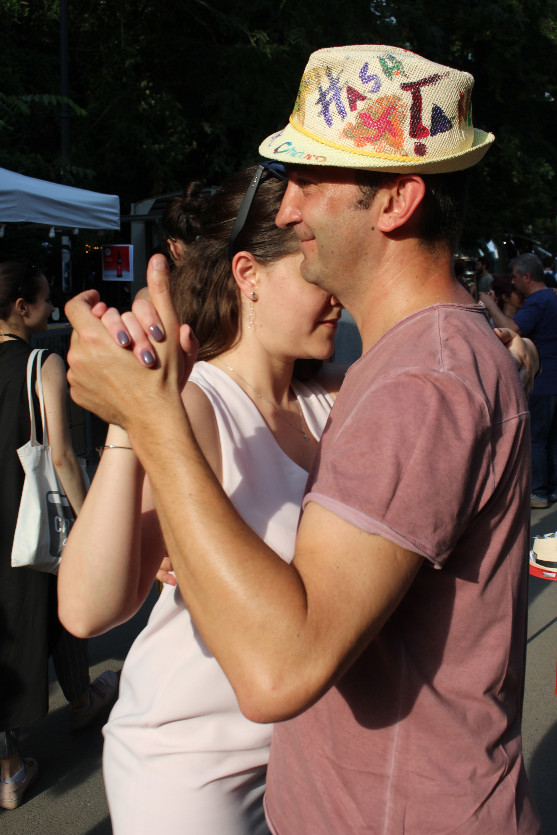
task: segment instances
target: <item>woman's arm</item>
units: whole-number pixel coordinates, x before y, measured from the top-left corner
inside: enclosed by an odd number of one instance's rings
[[[127,432],[116,426],[110,426],[105,444],[115,446],[105,449],[83,508],[73,527],[65,548],[58,579],[60,621],[78,638],[98,635],[127,620],[138,610],[146,598],[166,552],[149,482],[134,452],[130,448]],[[220,475],[220,446],[214,413],[208,399],[197,386],[190,384],[183,394],[184,403],[197,429],[199,440],[216,469],[216,474]]]
[[[157,568],[164,555],[156,516],[142,468],[132,450],[118,447],[130,447],[127,434],[118,428],[110,426],[106,442],[117,446],[105,450],[81,512],[75,522],[65,547],[58,578],[59,616],[65,627],[78,637],[88,637],[102,633],[130,618],[140,607],[147,595]]]
[[[75,513],[78,514],[84,502],[86,491],[86,486],[82,470],[73,449],[67,419],[66,405],[67,389],[66,375],[63,360],[57,354],[49,354],[42,367],[42,379],[45,409],[45,415],[49,441],[51,447],[54,466],[63,488]]]

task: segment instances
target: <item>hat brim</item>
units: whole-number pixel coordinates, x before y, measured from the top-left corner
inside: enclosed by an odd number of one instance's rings
[[[557,566],[553,568],[547,565],[542,565],[531,559],[529,563],[529,573],[533,576],[542,579],[554,581],[557,581]]]
[[[375,170],[395,173],[412,171],[435,174],[447,173],[466,169],[478,163],[486,153],[495,139],[494,134],[475,129],[472,147],[441,159],[429,159],[425,157],[395,157],[385,154],[377,154],[367,151],[349,150],[342,146],[329,145],[299,130],[289,123],[284,129],[267,137],[259,147],[259,153],[264,157],[288,164],[329,166],[365,170]]]

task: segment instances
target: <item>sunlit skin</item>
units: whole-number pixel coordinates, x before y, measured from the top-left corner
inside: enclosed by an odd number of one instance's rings
[[[299,251],[260,269],[263,277],[258,281],[254,321],[254,335],[272,357],[281,357],[287,362],[297,358],[313,358],[325,360],[333,353],[337,322],[340,317],[341,307],[337,300],[325,291],[304,281],[300,273],[299,266],[303,258]]]
[[[351,285],[355,274],[361,267],[362,246],[370,246],[375,225],[373,213],[362,210],[361,205],[362,193],[355,181],[354,173],[349,170],[302,166],[289,169],[289,183],[276,219],[277,225],[281,227],[292,227],[300,241],[303,258],[301,269],[304,279],[333,293],[333,286],[338,295]]]

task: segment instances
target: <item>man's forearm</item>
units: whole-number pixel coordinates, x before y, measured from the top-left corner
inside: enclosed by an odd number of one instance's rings
[[[508,328],[520,334],[520,328],[512,318],[506,315],[492,298],[486,294],[481,293],[480,299],[488,311],[496,327]]]
[[[181,402],[177,400],[142,416],[129,427],[130,439],[150,479],[165,540],[182,595],[203,638],[231,681],[243,710],[258,721],[267,721],[263,704],[268,693],[280,697],[281,679],[290,681],[288,666],[300,663],[300,656],[307,622],[306,592],[298,572],[269,549],[237,513],[199,450]]]

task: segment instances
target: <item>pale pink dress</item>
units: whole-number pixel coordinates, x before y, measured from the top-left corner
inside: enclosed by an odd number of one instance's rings
[[[266,832],[262,803],[272,726],[254,724],[242,715],[230,684],[198,633],[177,587],[166,586],[153,610],[148,623],[131,648],[123,669],[119,698],[104,729],[104,775],[114,835],[237,835]],[[291,560],[307,473],[283,453],[252,401],[226,373],[212,364],[199,362],[190,379],[203,389],[215,410],[222,451],[223,487],[240,514],[271,548],[287,561]],[[292,383],[311,433],[319,439],[332,406],[332,398],[319,385]]]

